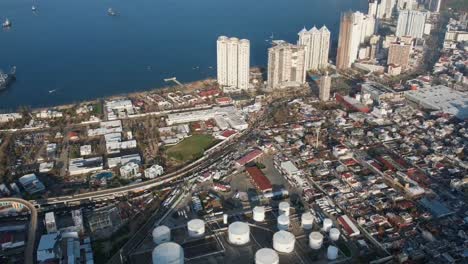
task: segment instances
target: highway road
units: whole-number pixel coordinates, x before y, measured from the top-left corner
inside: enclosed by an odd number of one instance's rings
[[[16,198],[0,198],[0,202],[14,202],[22,204],[27,207],[30,211],[31,217],[29,226],[28,231],[27,241],[25,250],[25,254],[24,258],[25,260],[25,264],[31,264],[35,263],[34,260],[35,243],[36,239],[37,223],[37,211],[34,205],[31,203],[25,200]]]

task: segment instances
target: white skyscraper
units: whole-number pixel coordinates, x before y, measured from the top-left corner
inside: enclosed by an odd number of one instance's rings
[[[328,101],[330,98],[331,78],[328,74],[328,72],[320,78],[319,95],[319,99],[322,101]]]
[[[224,36],[220,36],[217,41],[217,74],[218,82],[220,86],[229,88],[229,90],[249,89],[250,52],[250,41],[245,39],[229,38]]]
[[[306,83],[306,47],[304,46],[295,45],[282,41],[275,41],[273,46],[268,51],[268,87],[271,89],[299,86]]]
[[[378,5],[378,0],[369,0],[368,11],[368,15],[371,16],[375,18],[377,17]]]
[[[414,38],[422,38],[424,31],[425,24],[426,18],[426,13],[418,11],[410,10],[404,10],[399,13],[396,34],[397,37],[405,36],[410,36]]]
[[[395,0],[376,0],[374,1],[379,1],[377,7],[377,13],[376,17],[380,19],[387,19],[391,18],[393,11],[394,8],[396,3]]]
[[[299,37],[298,45],[306,46],[306,70],[317,70],[326,68],[328,65],[328,58],[330,43],[330,31],[324,26],[319,30],[314,26],[309,32],[305,28],[298,33]]]
[[[350,11],[342,15],[340,25],[340,31],[338,44],[337,63],[338,69],[345,69],[350,67],[357,58],[358,54],[359,46],[367,42],[374,33],[375,29],[375,18],[371,16],[358,12],[351,13]]]

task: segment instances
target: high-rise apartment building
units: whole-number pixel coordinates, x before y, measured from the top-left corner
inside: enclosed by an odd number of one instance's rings
[[[298,45],[305,46],[306,48],[306,70],[317,70],[326,68],[328,65],[328,59],[330,43],[330,31],[324,26],[318,30],[315,26],[310,30],[302,29],[298,34],[299,36]]]
[[[275,45],[268,50],[268,87],[271,89],[284,88],[286,87],[299,86],[306,83],[306,46],[295,45],[282,41],[276,41],[272,44]]]
[[[414,38],[422,38],[424,31],[425,24],[426,20],[426,13],[424,12],[412,10],[404,10],[399,13],[396,32],[396,36],[400,37],[401,36],[410,36]]]
[[[395,7],[395,0],[376,0],[374,1],[378,1],[377,7],[376,18],[381,19],[390,19],[392,15],[394,7]]]
[[[349,68],[356,59],[357,58],[360,45],[368,41],[370,37],[374,34],[375,28],[375,18],[360,12],[347,12],[341,15],[340,28],[336,65],[338,69],[344,69]]]
[[[320,78],[319,93],[319,99],[322,101],[328,101],[330,98],[331,78],[328,74],[328,72]]]
[[[404,69],[408,66],[410,53],[411,51],[412,46],[410,44],[406,44],[403,42],[395,42],[390,44],[389,49],[387,63],[388,65],[392,64],[401,66],[403,70]]]
[[[217,41],[217,74],[218,82],[220,86],[229,88],[231,90],[243,90],[249,88],[250,54],[250,43],[248,39],[229,38],[224,36],[220,36]]]

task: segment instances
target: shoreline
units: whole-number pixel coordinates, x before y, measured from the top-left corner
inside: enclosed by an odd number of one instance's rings
[[[195,90],[205,88],[203,87],[193,87],[195,86],[206,85],[207,81],[210,84],[215,84],[217,80],[213,77],[209,77],[209,78],[193,81],[186,83],[182,83],[183,87],[181,87],[175,83],[171,86],[165,86],[147,89],[145,90],[116,94],[85,100],[78,102],[61,104],[39,107],[33,107],[22,105],[17,106],[17,109],[12,111],[5,109],[0,108],[0,114],[15,113],[19,112],[20,108],[25,107],[33,112],[51,109],[64,110],[79,105],[96,103],[102,100],[114,100],[132,97],[140,96],[145,94],[154,93],[164,93],[174,89],[177,91],[187,92],[191,92]],[[255,67],[254,69],[259,67]]]

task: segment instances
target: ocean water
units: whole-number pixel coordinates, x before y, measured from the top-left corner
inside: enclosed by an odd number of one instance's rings
[[[12,64],[17,67],[17,81],[7,90],[0,93],[0,111],[12,111],[21,106],[40,107],[70,103],[117,94],[145,90],[165,86],[164,78],[175,77],[183,83],[216,76],[216,40],[219,35],[233,36],[250,39],[251,43],[251,66],[267,66],[267,50],[270,45],[266,40],[272,35],[276,38],[296,43],[298,31],[305,27],[326,25],[332,31],[332,41],[336,42],[338,36],[340,13],[349,10],[366,11],[367,0],[0,0],[0,20],[10,19],[13,25],[10,29],[0,29],[0,68],[7,72]],[[111,7],[119,16],[109,17],[106,10]],[[37,11],[32,13],[31,6],[36,6]]]

